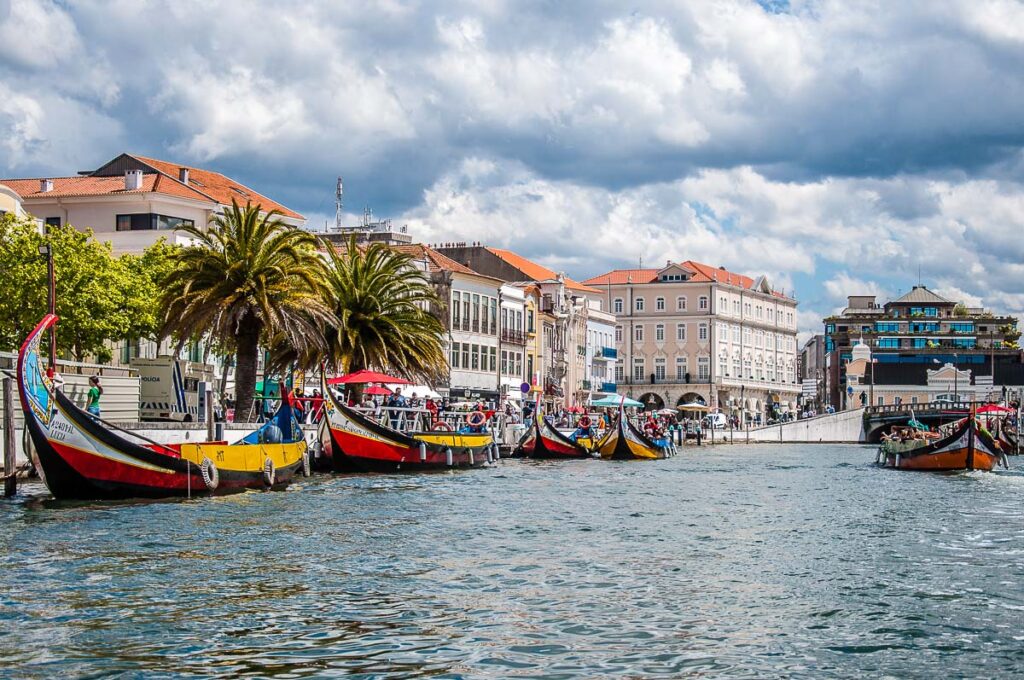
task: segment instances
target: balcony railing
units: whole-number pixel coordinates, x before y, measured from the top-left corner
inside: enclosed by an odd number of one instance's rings
[[[601,349],[600,356],[607,359],[617,359],[617,349],[612,347],[602,347]]]
[[[612,393],[616,392],[616,383],[612,382],[601,382],[600,385],[600,391],[607,393]]]
[[[522,330],[503,329],[501,333],[501,340],[506,343],[520,345],[526,345],[526,335]]]
[[[589,380],[585,380],[581,381],[581,386],[583,390],[590,390],[592,385],[591,381]]]

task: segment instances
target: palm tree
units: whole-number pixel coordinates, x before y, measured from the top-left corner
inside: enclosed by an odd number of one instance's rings
[[[176,255],[177,265],[164,282],[161,305],[164,311],[161,337],[173,334],[181,338],[197,339],[207,335],[213,341],[236,352],[235,373],[236,421],[249,420],[254,395],[260,342],[279,335],[287,337],[290,344],[307,352],[318,346],[325,348],[322,327],[333,323],[333,317],[323,301],[325,292],[323,260],[316,253],[316,238],[308,232],[290,226],[281,221],[277,211],[261,213],[260,206],[248,204],[242,209],[233,199],[231,208],[211,218],[207,229],[187,227],[179,229],[195,241]]]
[[[412,257],[378,243],[360,249],[352,239],[341,254],[329,248],[327,282],[330,291],[329,304],[339,325],[327,329],[328,362],[335,371],[348,373],[363,369],[371,369],[400,375],[414,381],[433,382],[448,368],[443,341],[445,325],[427,310],[432,306],[439,306],[440,302],[426,276],[412,265]]]

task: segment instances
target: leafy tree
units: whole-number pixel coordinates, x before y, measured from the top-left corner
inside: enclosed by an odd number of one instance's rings
[[[432,383],[447,369],[447,361],[443,343],[445,328],[441,321],[426,310],[431,305],[439,305],[439,300],[425,275],[411,264],[411,256],[393,250],[382,244],[373,244],[364,249],[357,248],[353,238],[341,254],[329,248],[327,282],[329,289],[329,305],[340,324],[327,329],[328,361],[334,370],[344,373],[365,369],[378,370]]]
[[[968,316],[968,308],[962,303],[958,303],[954,306],[953,313],[954,317],[961,318]]]
[[[276,210],[262,215],[259,207],[248,204],[243,208],[233,201],[231,209],[210,219],[209,229],[187,227],[180,230],[193,238],[195,242],[174,255],[175,266],[165,281],[161,301],[163,312],[161,335],[174,334],[182,338],[197,339],[208,333],[214,342],[234,348],[236,356],[235,380],[236,420],[248,420],[254,395],[260,342],[284,333],[290,345],[303,353],[311,353],[316,346],[323,346],[322,326],[334,319],[324,302],[323,262],[315,252],[316,238],[310,233],[282,223]]]
[[[4,264],[4,276],[0,278],[0,344],[9,349],[17,348],[28,333],[46,312],[48,283],[45,259],[39,253],[39,246],[49,243],[52,248],[55,269],[56,311],[61,320],[57,330],[57,354],[82,361],[91,357],[102,363],[111,359],[106,340],[119,340],[145,330],[145,310],[153,305],[156,290],[140,285],[131,267],[112,255],[110,246],[94,239],[91,230],[79,231],[72,226],[50,227],[44,236],[33,221],[8,215],[0,219],[0,259]]]
[[[180,246],[168,244],[165,239],[161,238],[143,252],[141,256],[129,254],[123,255],[118,259],[126,274],[134,283],[136,293],[130,301],[131,305],[130,314],[131,322],[127,337],[152,339],[156,337],[163,321],[159,299],[163,284],[177,266],[177,255],[182,250]]]

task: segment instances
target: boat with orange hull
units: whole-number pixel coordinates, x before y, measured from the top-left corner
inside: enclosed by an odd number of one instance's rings
[[[536,416],[530,428],[519,442],[515,454],[530,458],[541,459],[569,459],[590,458],[590,451],[584,444],[557,430],[544,417]]]
[[[621,406],[616,420],[597,444],[596,448],[603,460],[638,460],[663,459],[675,455],[675,448],[670,439],[652,439],[639,430],[626,416]]]
[[[331,390],[325,386],[328,406],[320,424],[320,466],[336,472],[375,472],[424,471],[483,466],[498,456],[498,448],[491,433],[484,431],[470,432],[442,429],[431,431],[403,431],[390,427],[355,409],[339,402]]]
[[[880,447],[877,461],[881,466],[904,470],[945,471],[968,470],[990,471],[1001,461],[1006,465],[1005,455],[994,438],[976,423],[975,417],[972,413],[966,418],[947,427],[939,433],[923,433],[905,438],[895,436],[884,439]]]
[[[301,431],[287,403],[262,427],[233,446],[224,441],[159,445],[125,431],[120,433],[80,408],[62,392],[42,367],[39,357],[39,345],[44,332],[57,322],[57,316],[47,315],[27,338],[20,351],[18,361],[18,388],[27,429],[32,441],[35,466],[53,496],[60,499],[90,500],[187,496],[286,486],[300,469],[308,474],[309,461]],[[135,437],[146,444],[137,443],[125,437]]]

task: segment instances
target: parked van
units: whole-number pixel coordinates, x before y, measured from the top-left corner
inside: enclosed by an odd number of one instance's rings
[[[200,384],[213,385],[213,369],[211,365],[177,359],[167,354],[153,359],[136,358],[131,361],[132,368],[138,370],[140,382],[140,419],[144,421],[166,421],[189,422],[201,420],[204,414],[205,396],[200,394]]]
[[[726,414],[719,412],[714,413],[709,413],[705,418],[708,427],[714,429],[726,429],[728,426],[728,420]]]

